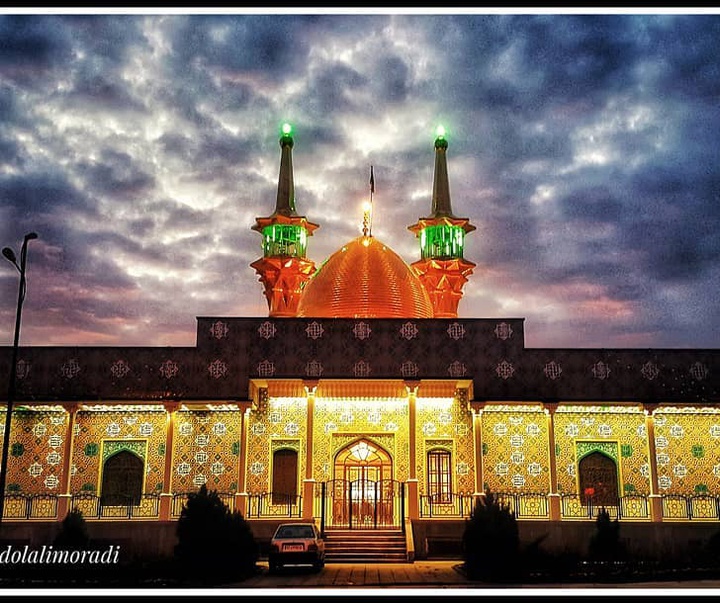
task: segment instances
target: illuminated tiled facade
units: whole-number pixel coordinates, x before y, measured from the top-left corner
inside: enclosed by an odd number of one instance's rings
[[[275,213],[257,220],[255,229],[263,235],[263,257],[252,264],[260,276],[269,308],[268,317],[199,317],[195,347],[20,347],[15,402],[10,438],[6,511],[12,518],[63,517],[70,505],[84,505],[90,518],[176,519],[184,495],[204,484],[222,494],[224,500],[252,518],[291,516],[310,518],[335,511],[337,486],[365,522],[387,512],[400,521],[468,516],[474,500],[489,489],[506,497],[523,518],[561,520],[588,518],[599,491],[621,516],[652,521],[718,517],[720,494],[720,349],[526,349],[523,318],[459,318],[456,312],[464,284],[475,265],[463,258],[464,236],[476,228],[452,213],[445,161],[446,140],[436,139],[436,171],[431,214],[410,228],[420,240],[422,258],[411,267],[367,232],[333,254],[317,271],[306,257],[307,238],[318,226],[295,212],[291,151],[293,143],[288,130],[281,140],[283,154]],[[117,487],[124,470],[132,477],[133,496],[124,511],[107,484]],[[12,349],[0,347],[0,374],[9,375]],[[371,484],[392,484],[392,502]]]

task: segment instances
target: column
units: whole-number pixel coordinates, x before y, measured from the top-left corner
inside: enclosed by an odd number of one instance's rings
[[[653,414],[657,408],[657,404],[651,403],[647,403],[643,411],[645,415],[645,422],[648,444],[648,448],[650,475],[650,493],[649,497],[650,509],[650,517],[652,522],[662,522],[663,517],[662,504],[662,497],[659,493],[657,464],[655,438]]]
[[[166,413],[166,429],[165,452],[163,480],[163,489],[160,495],[160,521],[171,521],[173,496],[172,493],[172,464],[174,440],[174,435],[177,411],[180,406],[179,402],[166,402],[164,405]]]
[[[561,518],[561,500],[560,495],[557,490],[557,467],[556,446],[554,432],[554,415],[557,409],[558,402],[547,402],[543,405],[547,420],[548,438],[549,480],[549,491],[548,495],[549,515],[551,521],[559,521]]]
[[[408,464],[409,470],[407,493],[407,500],[408,516],[410,520],[419,519],[419,491],[417,475],[417,443],[416,445],[417,396],[418,382],[406,382],[405,385],[408,396],[408,407],[409,415],[408,419],[409,441],[409,460]]]
[[[60,486],[60,492],[58,496],[57,519],[61,522],[71,509],[71,477],[72,461],[74,446],[74,430],[76,415],[78,408],[78,404],[62,405],[68,414],[68,422],[64,440],[62,478]]]
[[[475,461],[475,491],[473,494],[473,509],[477,501],[481,498],[485,496],[484,477],[484,470],[482,448],[483,444],[482,431],[482,416],[484,408],[480,407],[474,407],[473,412],[474,451]]]
[[[305,469],[305,476],[303,482],[302,517],[307,520],[312,520],[314,516],[314,504],[315,484],[313,466],[313,433],[314,425],[315,393],[318,382],[306,382],[304,386],[306,393],[307,414],[306,421],[306,446]]]
[[[247,432],[251,407],[241,408],[241,425],[240,456],[238,466],[238,472],[237,491],[235,497],[235,509],[241,513],[243,517],[247,517],[247,510],[248,494],[246,488],[247,440]]]

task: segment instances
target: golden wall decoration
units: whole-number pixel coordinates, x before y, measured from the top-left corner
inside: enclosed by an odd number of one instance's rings
[[[547,493],[549,489],[548,423],[546,415],[541,405],[533,406],[524,405],[515,411],[510,404],[494,407],[488,404],[482,414],[482,444],[484,487],[494,492]]]
[[[63,464],[68,415],[65,411],[42,411],[14,409],[11,424],[11,435],[9,441],[8,474],[6,481],[6,489],[9,493],[28,494],[62,494],[63,474]],[[5,412],[0,414],[4,426]]]
[[[158,411],[80,410],[76,413],[74,430],[75,434],[71,473],[71,493],[100,493],[102,441],[133,440],[143,440],[147,442],[145,486],[145,493],[161,492],[163,487],[166,438],[166,414],[164,410]]]
[[[171,486],[173,493],[194,492],[205,483],[209,490],[225,493],[237,493],[239,471],[241,430],[242,416],[240,411],[224,410],[180,410],[175,413]]]
[[[246,472],[246,491],[252,495],[271,492],[272,458],[272,440],[298,440],[302,443],[298,456],[298,478],[301,482],[305,474],[305,461],[307,446],[307,400],[301,397],[293,398],[271,397],[268,401],[266,410],[262,412],[252,411],[248,417]]]
[[[659,408],[653,415],[655,438],[659,494],[680,494],[684,495],[705,494],[717,495],[720,491],[720,414],[705,414],[700,411],[679,413]]]
[[[474,439],[472,421],[472,415],[463,401],[456,398],[418,398],[416,408],[417,418],[416,423],[417,437],[417,464],[416,469],[420,495],[428,494],[427,473],[426,468],[428,451],[435,446],[439,446],[438,441],[451,442],[452,489],[456,493],[472,493],[475,489]]]
[[[393,462],[392,478],[399,481],[407,481],[409,474],[407,452],[409,448],[408,437],[408,402],[406,398],[383,398],[363,400],[348,400],[324,398],[317,398],[315,402],[315,414],[313,426],[313,449],[314,477],[317,482],[330,481],[333,477],[335,455],[351,441],[367,434],[391,455]]]
[[[645,420],[645,416],[640,408],[600,407],[596,406],[588,407],[562,405],[554,415],[558,492],[562,494],[578,494],[577,457],[578,443],[585,447],[589,446],[588,442],[597,442],[599,447],[604,441],[616,445],[619,454],[618,473],[619,495],[646,495],[650,493],[650,478]]]

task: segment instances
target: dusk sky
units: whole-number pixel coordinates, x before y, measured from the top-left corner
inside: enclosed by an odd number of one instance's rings
[[[267,316],[267,305],[251,262],[261,256],[260,237],[250,226],[274,210],[280,162],[279,130],[285,121],[295,128],[293,156],[297,211],[321,226],[308,241],[308,257],[318,264],[362,231],[362,203],[369,198],[370,165],[375,175],[373,234],[410,263],[419,259],[418,241],[407,227],[430,213],[436,125],[446,127],[452,211],[478,227],[466,239],[465,258],[477,264],[459,307],[460,318],[524,318],[527,347],[717,348],[720,320],[720,14],[500,14],[428,14],[388,12],[315,14],[180,14],[8,14],[0,18],[0,244],[19,252],[24,234],[34,230],[40,237],[29,244],[28,289],[22,317],[21,345],[195,346],[197,316]],[[0,345],[12,345],[18,285],[18,272],[4,259],[0,271]]]

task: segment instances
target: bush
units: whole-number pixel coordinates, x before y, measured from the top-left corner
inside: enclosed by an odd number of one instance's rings
[[[503,504],[487,489],[484,497],[478,500],[470,517],[466,522],[462,543],[465,571],[470,579],[476,579],[499,582],[512,581],[519,573],[519,533],[516,519],[508,504]]]
[[[216,491],[208,491],[204,484],[197,493],[189,493],[187,502],[183,507],[177,526],[178,543],[175,548],[175,556],[183,580],[198,582],[213,582],[243,579],[255,573],[258,554],[258,547],[249,525],[240,512],[231,512],[219,497]]]

